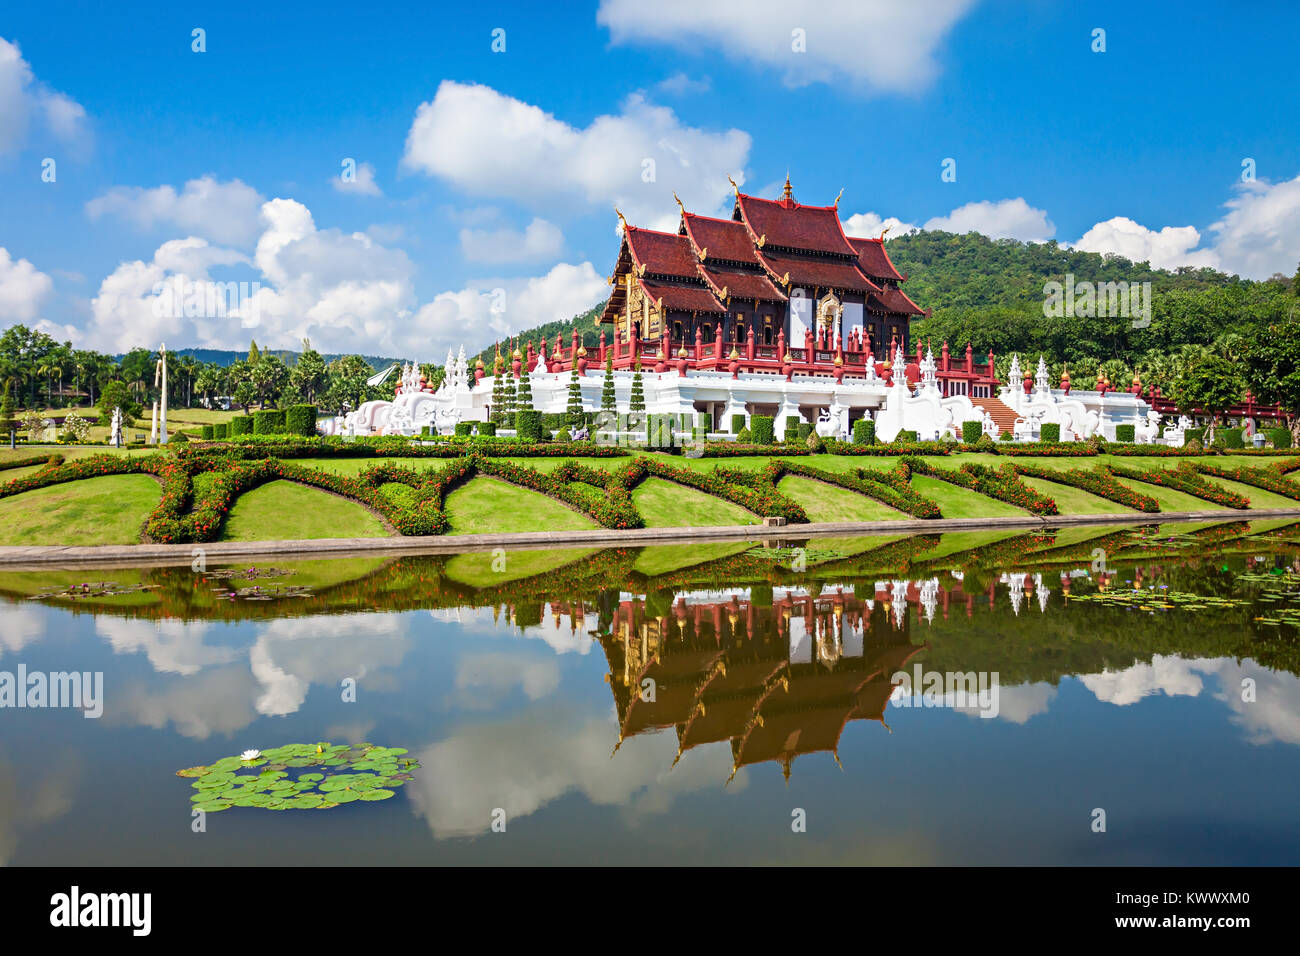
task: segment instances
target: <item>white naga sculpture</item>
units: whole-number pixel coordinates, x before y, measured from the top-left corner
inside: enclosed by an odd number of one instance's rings
[[[463,417],[462,408],[468,408],[470,397],[468,364],[463,347],[455,358],[449,349],[442,383],[436,392],[421,373],[419,364],[413,361],[404,363],[400,368],[392,400],[375,400],[364,402],[355,410],[335,419],[323,427],[326,434],[363,435],[418,435],[426,426],[435,431],[450,431]],[[392,366],[372,381],[380,385],[397,366]]]

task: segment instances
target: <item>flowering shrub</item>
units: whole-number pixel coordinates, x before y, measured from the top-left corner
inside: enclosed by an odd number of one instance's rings
[[[1293,499],[1300,500],[1300,485],[1283,476],[1282,472],[1269,468],[1222,467],[1207,463],[1195,463],[1193,466],[1197,472],[1231,480],[1257,487]]]
[[[913,471],[957,485],[1022,508],[1039,515],[1055,515],[1059,513],[1055,501],[1024,484],[1013,471],[1010,462],[999,471],[980,464],[966,463],[956,470],[947,469],[932,465],[918,457],[910,456],[904,460]]]
[[[955,448],[960,447],[950,443],[932,442],[905,442],[897,441],[885,444],[863,445],[847,443],[834,439],[826,439],[825,450],[831,454],[853,456],[947,455]]]
[[[761,517],[776,516],[793,523],[808,523],[807,515],[797,503],[778,492],[770,481],[748,474],[718,468],[712,473],[697,472],[644,458],[636,458],[627,465],[611,472],[606,487],[623,487],[629,491],[648,476],[653,476],[694,488],[735,503]]]
[[[627,449],[588,442],[572,442],[562,445],[517,442],[509,439],[462,438],[459,442],[440,442],[436,444],[419,445],[402,436],[383,436],[372,439],[345,441],[336,437],[297,438],[287,441],[284,435],[254,436],[240,435],[238,440],[221,446],[219,452],[250,461],[273,456],[281,459],[345,457],[353,458],[364,457],[449,459],[474,454],[485,457],[628,457]],[[209,445],[179,450],[178,455],[189,457],[210,455],[218,450]]]
[[[1108,469],[1115,475],[1184,492],[1226,508],[1245,509],[1249,507],[1249,500],[1244,497],[1205,480],[1190,464],[1174,469],[1164,469],[1156,468],[1145,470],[1111,464]]]
[[[1071,486],[1131,508],[1144,512],[1153,513],[1160,510],[1158,501],[1153,497],[1137,492],[1118,481],[1108,472],[1100,470],[1087,471],[1075,468],[1066,470],[1021,463],[1016,463],[1011,466],[1017,474],[1030,476]]]
[[[64,420],[63,431],[60,441],[85,442],[89,436],[91,422],[71,411]]]
[[[943,517],[938,504],[914,491],[904,476],[900,482],[883,477],[888,474],[902,475],[898,470],[889,473],[859,468],[856,474],[839,473],[819,470],[800,462],[772,461],[765,470],[768,480],[773,486],[786,474],[794,474],[831,484],[864,495],[917,518],[930,519]]]
[[[51,468],[64,460],[63,456],[58,454],[43,454],[17,459],[13,459],[6,461],[0,461],[0,470],[13,469],[38,465],[44,465]]]

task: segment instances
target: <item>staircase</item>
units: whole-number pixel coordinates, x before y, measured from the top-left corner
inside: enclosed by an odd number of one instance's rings
[[[999,434],[1013,434],[1015,421],[1020,415],[996,397],[986,397],[988,398],[972,399],[973,404],[982,406],[999,428]]]

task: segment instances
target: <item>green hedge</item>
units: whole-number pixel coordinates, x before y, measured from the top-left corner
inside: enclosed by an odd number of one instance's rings
[[[283,410],[275,409],[264,409],[253,412],[253,435],[266,435],[283,433],[285,423]]]
[[[1133,443],[1135,440],[1135,425],[1130,423],[1116,425],[1115,432],[1115,441],[1123,443]]]
[[[213,440],[222,441],[228,438],[228,423],[218,423],[213,425]]]
[[[799,427],[800,421],[793,417],[788,417],[785,423],[783,438],[785,441],[792,442],[797,440],[799,436]]]
[[[296,404],[288,407],[284,414],[284,429],[287,433],[309,437],[316,436],[317,408],[310,404]]]
[[[1215,448],[1232,449],[1240,449],[1245,447],[1242,430],[1234,428],[1221,428],[1216,430],[1213,444]]]
[[[1186,429],[1184,433],[1184,444],[1189,443],[1193,440],[1203,443],[1204,441],[1205,427],[1194,428]]]
[[[232,418],[229,423],[230,427],[228,433],[231,438],[245,435],[249,435],[253,433],[253,418],[249,415],[239,415]]]
[[[800,421],[797,426],[797,434],[798,440],[802,442],[807,440],[813,431],[811,424]]]
[[[1265,430],[1265,435],[1275,448],[1283,449],[1292,447],[1292,439],[1290,431],[1287,428],[1281,427],[1270,428]]]
[[[770,416],[756,416],[751,416],[750,428],[754,444],[770,445],[775,443],[774,418]]]
[[[203,440],[211,441],[214,437],[214,427],[210,424],[205,424],[201,426],[201,436]]]
[[[868,418],[863,418],[855,422],[853,428],[853,443],[869,445],[876,443],[875,425],[874,421]]]
[[[731,417],[731,433],[738,435],[746,426],[746,416],[742,414],[733,414]]]
[[[469,437],[472,433],[472,424],[469,422],[457,422],[454,427],[454,433],[458,436]]]
[[[1040,441],[1047,442],[1060,442],[1060,427],[1059,423],[1043,423],[1040,428]]]
[[[904,429],[899,432],[894,441],[895,444],[900,443],[914,443],[918,441],[917,431]]]
[[[525,441],[540,441],[542,434],[542,414],[534,410],[522,410],[515,413],[516,430],[518,438]]]
[[[963,442],[967,444],[975,444],[983,433],[983,423],[980,421],[963,421],[961,430]]]
[[[496,436],[496,424],[492,422],[479,422],[477,425],[477,435],[484,437]]]

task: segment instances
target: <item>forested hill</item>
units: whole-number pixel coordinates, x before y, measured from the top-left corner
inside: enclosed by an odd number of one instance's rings
[[[598,344],[600,329],[595,325],[595,321],[603,311],[605,303],[603,299],[590,309],[569,319],[550,322],[527,329],[512,337],[523,349],[529,341],[539,344],[543,336],[547,341],[548,351],[553,349],[557,335],[562,336],[565,348],[569,348],[572,333],[575,328],[580,332],[584,345],[590,349]],[[482,358],[490,371],[496,345],[490,345],[475,357]],[[509,342],[503,340],[500,345],[504,356],[509,346]],[[611,338],[607,327],[607,341]],[[474,357],[470,357],[471,365]]]
[[[1245,280],[1209,269],[1160,270],[1119,257],[1072,250],[1053,242],[1037,243],[990,239],[982,235],[923,231],[887,240],[889,255],[900,272],[910,276],[904,288],[921,307],[934,310],[932,316],[912,322],[913,338],[930,339],[936,352],[945,338],[955,354],[969,341],[980,355],[992,349],[1001,357],[1013,351],[1047,355],[1052,363],[1084,361],[1085,367],[1115,359],[1130,367],[1148,363],[1152,354],[1174,355],[1185,345],[1221,346],[1234,335],[1249,335],[1259,327],[1300,313],[1295,281],[1280,276],[1264,281]],[[1068,274],[1077,282],[1152,283],[1151,324],[1135,329],[1131,317],[1046,317],[1043,311],[1045,282],[1065,282]],[[593,321],[603,308],[603,301],[575,318],[522,330],[516,337],[520,342],[539,341],[543,333],[551,344],[558,332],[568,341],[575,324],[589,348],[600,334]],[[489,347],[481,355],[489,362],[493,350]]]
[[[920,232],[888,240],[888,252],[897,269],[909,277],[904,289],[920,306],[934,310],[931,317],[912,322],[913,336],[932,339],[936,349],[945,338],[955,351],[971,341],[977,351],[1043,353],[1052,358],[1118,360],[1132,366],[1153,349],[1172,354],[1185,345],[1211,345],[1229,333],[1248,334],[1261,325],[1284,320],[1299,301],[1292,293],[1293,281],[1282,277],[1260,282],[1245,280],[1209,269],[1160,270],[1119,257],[1071,250],[1052,242],[1036,243],[990,239],[982,235]],[[1044,284],[1050,281],[1065,283],[1071,274],[1076,282],[1152,283],[1151,325],[1134,329],[1131,317],[1048,317],[1044,315]]]

